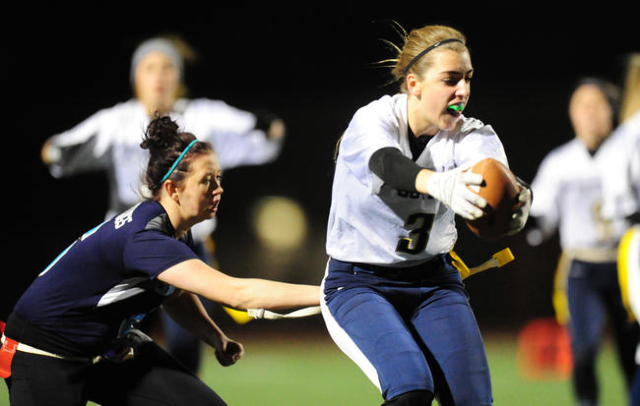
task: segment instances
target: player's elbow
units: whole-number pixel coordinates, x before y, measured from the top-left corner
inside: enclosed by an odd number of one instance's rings
[[[235,309],[248,309],[251,304],[253,298],[251,292],[250,286],[245,279],[227,276],[225,279],[223,284],[219,284],[204,295],[210,299]]]

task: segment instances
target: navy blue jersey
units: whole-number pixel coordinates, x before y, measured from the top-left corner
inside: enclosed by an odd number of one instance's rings
[[[174,230],[163,207],[154,200],[139,204],[84,234],[55,259],[35,280],[19,300],[14,309],[14,314],[27,324],[60,339],[82,353],[98,354],[108,349],[115,338],[123,322],[131,317],[148,312],[160,305],[174,288],[156,279],[159,274],[172,266],[190,259],[197,259],[190,233],[179,239],[174,238]]]

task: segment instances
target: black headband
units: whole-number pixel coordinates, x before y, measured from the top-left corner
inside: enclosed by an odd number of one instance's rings
[[[439,46],[447,43],[454,42],[461,42],[464,46],[464,42],[460,39],[456,38],[451,38],[449,39],[442,40],[430,46],[421,52],[412,59],[404,69],[404,74],[406,75],[411,67],[423,56],[430,51]]]

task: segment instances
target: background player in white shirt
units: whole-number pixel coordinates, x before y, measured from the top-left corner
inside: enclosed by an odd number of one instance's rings
[[[196,134],[213,145],[225,170],[244,165],[266,164],[276,159],[281,150],[285,132],[284,122],[268,113],[257,115],[231,106],[222,101],[199,98],[192,100],[185,97],[184,68],[186,43],[172,38],[152,38],[140,44],[132,55],[130,78],[136,97],[97,112],[73,128],[48,139],[42,150],[42,157],[54,177],[65,177],[89,171],[106,171],[109,184],[109,203],[107,219],[141,201],[142,174],[148,159],[148,152],[138,147],[144,131],[155,112],[168,113],[183,128]],[[163,322],[166,344],[171,352],[193,370],[198,370],[200,358],[200,341],[179,326],[170,318],[164,317]],[[210,240],[216,224],[213,219],[194,226],[193,235],[202,258],[214,264]]]
[[[625,306],[634,316],[637,323],[640,323],[640,53],[633,53],[626,56],[626,67],[623,96],[620,107],[620,124],[611,135],[609,141],[603,145],[600,160],[602,161],[604,197],[602,212],[605,219],[623,219],[631,225],[622,238],[618,251],[618,271],[622,298]],[[635,354],[636,371],[631,386],[630,405],[640,404],[640,339]]]
[[[492,403],[490,376],[482,339],[458,271],[452,265],[448,254],[456,242],[455,214],[471,220],[482,216],[486,202],[466,186],[481,184],[483,176],[462,171],[483,158],[491,157],[508,164],[501,141],[492,128],[476,119],[464,117],[462,111],[469,101],[473,69],[464,36],[458,30],[442,26],[427,26],[410,32],[393,63],[393,73],[401,84],[401,93],[376,100],[358,110],[341,138],[337,154],[326,246],[330,258],[323,282],[322,312],[328,329],[335,342],[364,372],[381,391],[386,405],[427,405],[437,396],[441,405],[487,405]],[[526,221],[532,194],[523,187],[520,209],[515,211],[511,233],[519,231]]]
[[[568,322],[573,358],[573,386],[577,405],[598,405],[598,383],[596,375],[596,359],[608,315],[613,331],[620,360],[627,384],[631,381],[635,368],[633,355],[638,338],[638,325],[629,322],[629,316],[622,303],[617,270],[618,245],[622,236],[629,227],[628,219],[623,216],[605,216],[603,209],[607,188],[614,185],[605,181],[603,175],[612,169],[609,154],[617,140],[610,137],[617,119],[618,89],[603,80],[592,78],[582,79],[573,92],[569,104],[569,114],[575,133],[575,138],[552,150],[543,160],[531,185],[536,198],[531,209],[531,216],[537,228],[527,234],[529,241],[535,245],[535,233],[550,237],[557,229],[559,233],[562,256],[559,272],[566,272],[556,278],[566,290],[566,304],[568,308]],[[624,161],[623,155],[634,148],[631,142],[617,158]],[[562,315],[561,301],[556,301],[556,310]]]

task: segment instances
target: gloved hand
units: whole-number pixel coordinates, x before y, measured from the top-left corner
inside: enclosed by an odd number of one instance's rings
[[[463,167],[444,172],[435,172],[431,174],[427,181],[426,187],[429,194],[447,206],[457,214],[468,220],[473,220],[483,216],[483,209],[487,204],[486,200],[468,188],[467,186],[478,186],[482,184],[483,180],[482,175],[465,171],[469,168]]]
[[[518,180],[522,188],[518,196],[518,200],[520,203],[517,208],[512,215],[512,219],[509,225],[509,230],[507,234],[511,236],[517,233],[523,229],[529,217],[530,210],[532,202],[532,193],[530,188],[525,184],[520,182],[519,178]]]

